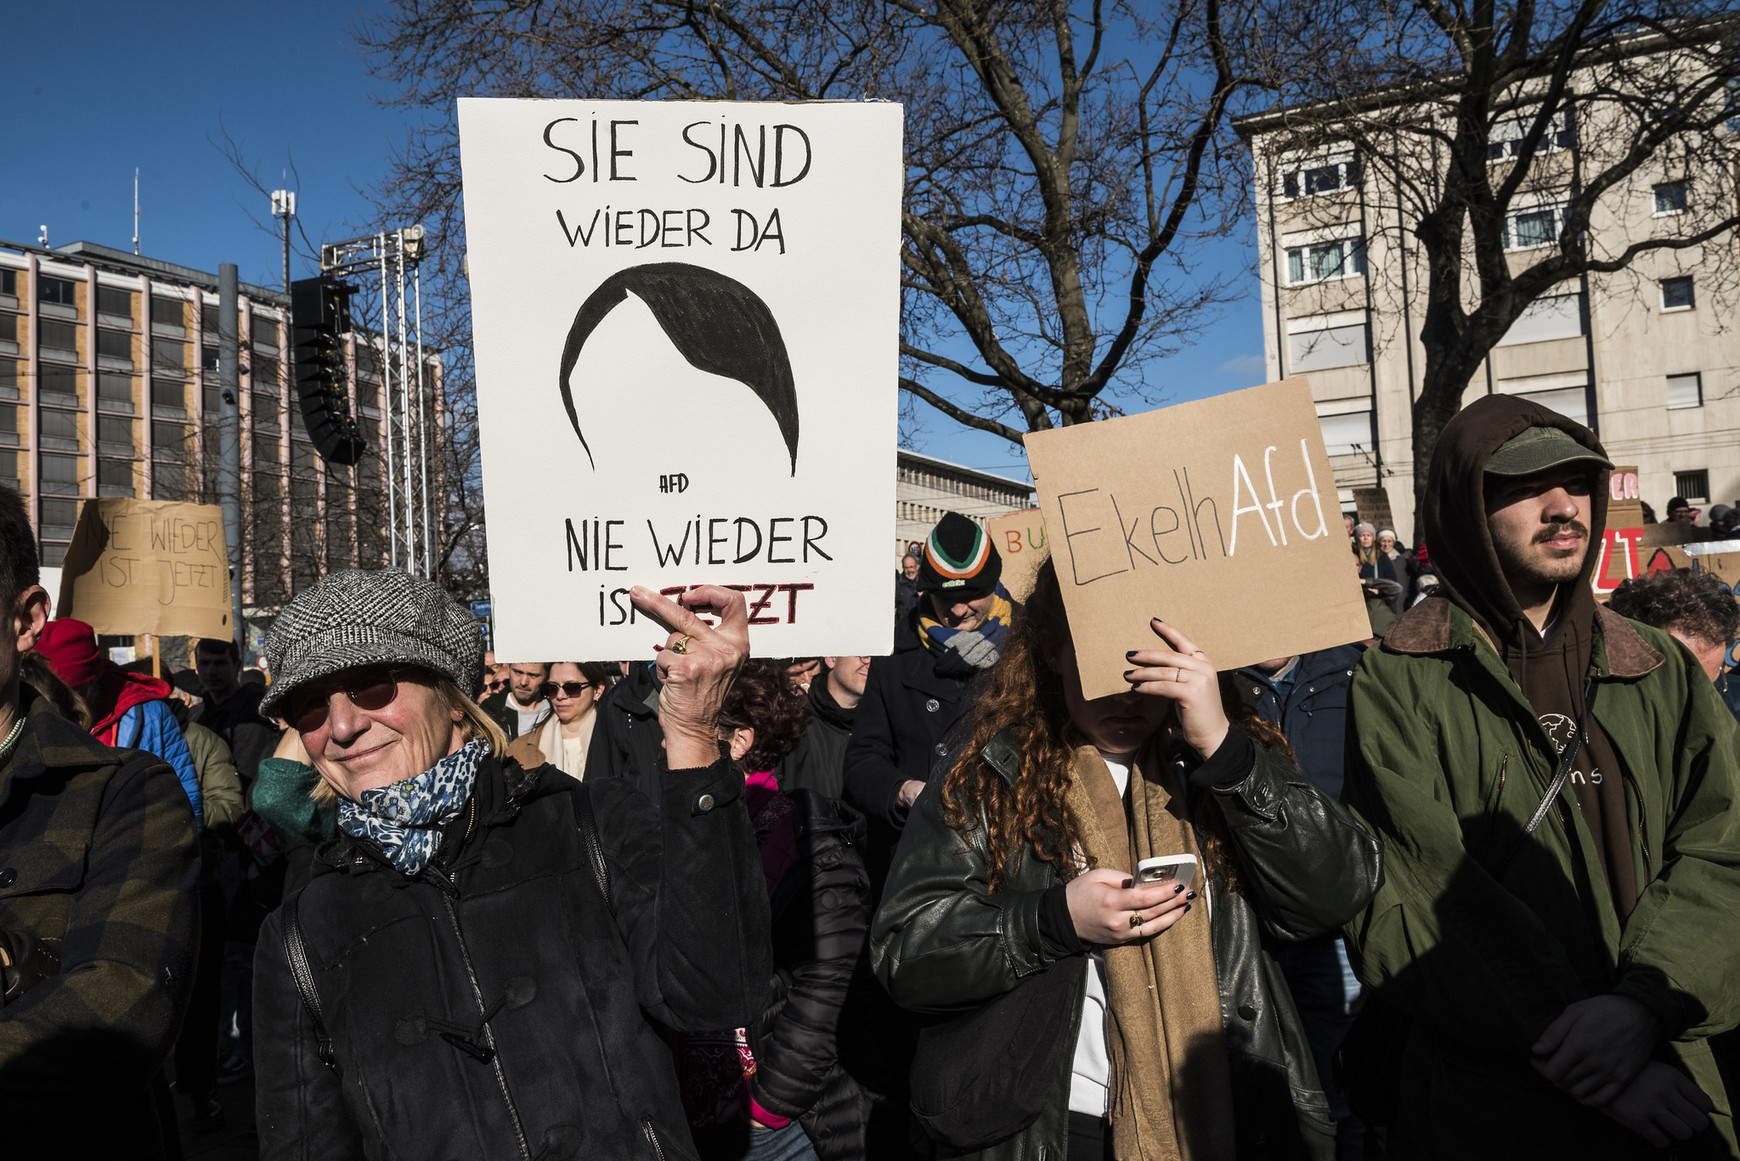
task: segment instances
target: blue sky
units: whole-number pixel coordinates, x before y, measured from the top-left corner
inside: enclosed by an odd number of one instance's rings
[[[300,174],[299,211],[303,230],[315,244],[359,234],[370,210],[361,193],[383,171],[386,152],[407,133],[407,118],[370,100],[379,90],[347,33],[358,6],[333,0],[303,0],[283,6],[186,2],[153,5],[68,1],[59,4],[13,5],[6,22],[14,63],[0,139],[10,163],[0,171],[0,239],[34,243],[45,224],[51,246],[83,239],[125,250],[132,248],[133,172],[140,169],[140,249],[144,255],[213,272],[221,261],[236,262],[243,280],[275,286],[279,283],[280,245],[248,216],[270,223],[269,206],[233,170],[216,145],[227,129],[271,187],[292,157]],[[1247,295],[1202,329],[1193,347],[1148,369],[1149,382],[1176,403],[1262,382],[1261,323],[1253,273]],[[1003,439],[963,429],[922,405],[912,446],[930,455],[1025,479],[1025,458]],[[1244,272],[1254,259],[1247,231],[1209,254],[1210,262]],[[313,273],[300,259],[293,259],[293,277]]]

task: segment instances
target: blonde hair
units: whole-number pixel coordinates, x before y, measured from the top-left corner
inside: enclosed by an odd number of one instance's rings
[[[508,748],[509,740],[499,724],[484,711],[479,703],[469,697],[448,678],[433,674],[427,674],[429,684],[447,709],[458,711],[460,716],[455,725],[466,742],[483,739],[488,745],[491,756],[499,760]],[[318,777],[308,795],[316,803],[323,806],[336,804],[340,798],[337,792],[324,778]]]

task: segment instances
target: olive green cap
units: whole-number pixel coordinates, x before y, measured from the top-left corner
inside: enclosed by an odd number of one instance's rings
[[[1484,470],[1486,474],[1502,476],[1525,476],[1575,461],[1587,461],[1590,465],[1611,469],[1613,464],[1599,454],[1580,443],[1568,433],[1556,427],[1531,426],[1499,447],[1488,460]]]

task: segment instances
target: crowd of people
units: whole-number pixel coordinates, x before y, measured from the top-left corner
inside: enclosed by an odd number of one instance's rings
[[[262,1157],[692,1157],[711,1161],[898,1158],[1734,1157],[1740,948],[1726,920],[1740,900],[1740,699],[1728,678],[1740,606],[1713,573],[1680,570],[1627,580],[1602,604],[1591,586],[1613,467],[1590,431],[1525,400],[1496,394],[1470,405],[1445,429],[1433,460],[1419,546],[1350,515],[1347,530],[1372,637],[1225,670],[1193,642],[1201,622],[1154,619],[1125,652],[1127,692],[1085,699],[1070,616],[1049,562],[1017,601],[983,527],[950,512],[900,562],[892,655],[751,660],[747,608],[733,589],[630,593],[639,614],[664,630],[652,662],[496,662],[468,611],[434,584],[393,570],[335,572],[294,597],[269,632],[269,684],[249,681],[233,641],[199,641],[192,670],[160,679],[109,662],[89,625],[49,616],[22,502],[0,490],[0,594],[14,627],[0,642],[0,1134],[58,1157],[178,1157],[177,1101],[201,1128],[222,1120],[215,1086],[252,1074]]]

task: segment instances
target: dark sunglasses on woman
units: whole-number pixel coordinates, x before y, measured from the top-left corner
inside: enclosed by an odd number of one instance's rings
[[[546,699],[553,699],[559,691],[569,698],[577,698],[591,686],[588,682],[572,681],[560,683],[552,681],[545,681],[539,687],[539,694]]]
[[[359,710],[377,711],[389,705],[397,695],[399,675],[406,671],[383,668],[367,668],[348,672],[335,681],[314,683],[314,688],[297,695],[286,719],[299,733],[306,734],[325,726],[329,716],[331,695],[342,692]]]

